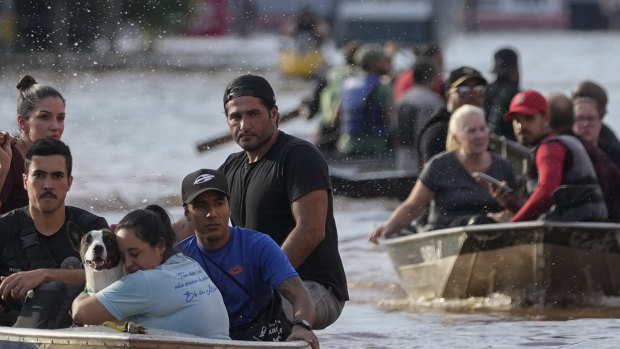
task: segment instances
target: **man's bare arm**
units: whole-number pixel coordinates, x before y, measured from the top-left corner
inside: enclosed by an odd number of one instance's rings
[[[282,249],[287,256],[292,266],[295,268],[299,267],[303,262],[325,237],[325,226],[327,217],[328,203],[328,195],[327,190],[316,190],[303,195],[292,203],[291,208],[296,225],[282,245]]]

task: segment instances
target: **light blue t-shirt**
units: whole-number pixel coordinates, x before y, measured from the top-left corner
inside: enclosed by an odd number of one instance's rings
[[[96,296],[103,305],[116,319],[132,321],[148,328],[156,328],[190,334],[215,339],[229,339],[229,322],[227,312],[221,293],[198,263],[182,254],[176,254],[154,269],[139,271],[125,276],[104,289],[96,293]]]

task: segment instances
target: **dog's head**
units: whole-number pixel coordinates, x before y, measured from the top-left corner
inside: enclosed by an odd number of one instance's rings
[[[117,243],[115,234],[107,229],[93,230],[85,234],[83,234],[78,226],[70,221],[67,226],[71,243],[74,249],[79,252],[84,266],[96,270],[102,270],[114,268],[120,263],[121,256]]]

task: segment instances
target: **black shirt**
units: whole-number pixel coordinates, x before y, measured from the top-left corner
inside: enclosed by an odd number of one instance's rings
[[[76,223],[84,233],[94,229],[109,228],[107,221],[103,218],[76,207],[66,206],[66,215],[65,222],[59,231],[48,236],[43,235],[37,231],[36,235],[40,248],[41,260],[35,262],[42,264],[47,268],[59,268],[64,267],[63,263],[67,263],[75,260],[80,261],[80,254],[72,248],[66,227],[68,221]],[[24,271],[35,269],[29,266],[34,262],[29,260],[26,252],[22,245],[21,232],[26,229],[34,227],[27,206],[12,211],[0,217],[0,275],[6,276],[19,271]],[[20,222],[29,222],[28,226],[23,226]]]
[[[598,140],[598,146],[612,159],[616,166],[620,167],[620,142],[612,130],[603,122],[601,129]]]
[[[269,234],[280,247],[296,224],[291,211],[291,203],[311,191],[324,189],[328,191],[328,208],[325,231],[325,238],[296,270],[303,280],[312,280],[332,288],[337,298],[341,300],[348,300],[346,278],[338,249],[338,238],[333,212],[333,198],[327,165],[321,153],[310,143],[279,131],[277,140],[263,158],[253,163],[248,163],[247,156],[244,151],[230,155],[220,169],[227,177],[230,188],[231,221],[235,225]]]
[[[448,129],[448,125],[450,120],[451,114],[446,108],[442,108],[425,126],[421,132],[418,144],[418,155],[420,170],[424,165],[430,158],[446,150],[446,142]]]

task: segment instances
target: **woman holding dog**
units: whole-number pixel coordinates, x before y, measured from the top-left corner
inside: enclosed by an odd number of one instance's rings
[[[229,322],[227,312],[220,292],[199,264],[180,253],[175,253],[173,249],[174,234],[167,212],[159,206],[151,205],[146,208],[133,211],[122,218],[116,229],[116,235],[126,275],[106,288],[94,294],[85,291],[73,301],[72,314],[74,321],[80,324],[100,325],[106,321],[131,321],[147,328],[156,328],[185,333],[215,339],[229,339]]]
[[[38,84],[32,76],[25,75],[19,79],[17,86],[19,93],[17,105],[17,120],[20,131],[13,139],[8,132],[0,131],[0,214],[28,205],[28,197],[23,185],[24,161],[25,153],[33,142],[41,138],[48,137],[61,138],[64,130],[65,110],[65,98],[53,87]]]

